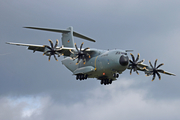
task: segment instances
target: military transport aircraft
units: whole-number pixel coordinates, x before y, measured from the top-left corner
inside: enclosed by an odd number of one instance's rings
[[[54,56],[55,60],[58,61],[56,55],[59,57],[64,55],[64,59],[62,60],[62,64],[66,66],[76,77],[77,80],[83,80],[89,78],[96,78],[102,82],[99,83],[106,85],[110,84],[119,77],[119,73],[120,74],[127,69],[130,69],[130,73],[131,75],[132,71],[137,73],[139,75],[138,70],[140,71],[144,71],[147,77],[148,76],[153,75],[152,81],[155,79],[156,75],[161,79],[161,77],[159,73],[162,73],[175,76],[175,74],[159,69],[163,64],[163,63],[156,66],[157,62],[157,58],[153,66],[149,60],[150,67],[149,65],[143,64],[144,60],[139,61],[140,55],[138,54],[136,60],[134,56],[134,55],[130,53],[132,60],[130,60],[127,54],[127,53],[131,51],[132,50],[122,50],[118,49],[110,50],[103,50],[86,48],[82,49],[83,43],[80,46],[80,48],[77,47],[76,42],[74,45],[74,40],[73,36],[84,39],[90,41],[95,42],[95,40],[81,34],[74,31],[73,32],[73,27],[70,27],[65,30],[55,29],[44,28],[34,27],[24,27],[26,28],[40,30],[62,33],[62,46],[58,47],[59,42],[60,41],[56,40],[55,46],[51,40],[49,40],[50,44],[50,46],[46,45],[39,45],[29,44],[19,43],[7,42],[7,44],[22,46],[27,46],[29,50],[43,52],[43,55],[49,56],[48,59],[50,62],[51,56]]]

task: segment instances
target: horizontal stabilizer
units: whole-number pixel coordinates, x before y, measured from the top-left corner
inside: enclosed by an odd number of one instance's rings
[[[23,28],[33,29],[47,31],[54,32],[63,33],[67,33],[71,31],[69,30],[61,30],[57,29],[45,28],[31,27],[25,27]],[[83,35],[79,33],[73,31],[73,36],[84,39],[89,41],[96,42],[95,40],[85,36],[86,35]]]

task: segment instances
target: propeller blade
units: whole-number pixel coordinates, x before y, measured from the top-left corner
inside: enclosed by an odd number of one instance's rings
[[[156,67],[158,68],[160,67],[165,64],[162,63],[161,64]]]
[[[132,64],[134,62],[130,60],[129,60]],[[131,63],[130,65],[132,65]]]
[[[157,71],[157,74],[159,78],[159,80],[161,80],[161,76]]]
[[[130,54],[131,56],[133,61],[135,61],[134,55],[131,53]]]
[[[57,62],[58,60],[55,55],[54,53],[54,57]]]
[[[57,47],[59,43],[58,39],[57,38],[56,43],[54,47],[55,49]]]
[[[137,72],[137,67],[134,68],[137,74],[139,75],[138,70]]]
[[[48,61],[50,61],[51,55],[50,55],[48,59]]]
[[[138,53],[136,60],[136,62],[139,60],[140,54]]]
[[[130,76],[132,73],[132,67],[130,70]]]
[[[51,50],[53,47],[53,43],[49,38],[49,40],[51,46]]]
[[[157,60],[156,58],[154,65],[154,68],[156,68]]]
[[[88,49],[90,49],[88,47],[84,49],[83,52],[84,52]]]
[[[154,72],[153,75],[152,81],[154,81],[154,80],[156,76],[156,74]]]
[[[143,60],[139,61],[138,64],[140,64],[144,62],[144,58]]]
[[[80,52],[84,43],[83,41],[80,47]]]
[[[70,48],[69,51],[73,54],[75,54]]]
[[[77,64],[79,64],[80,60],[80,58],[78,58]]]
[[[154,68],[151,63],[149,59],[149,63],[152,68]]]
[[[46,51],[42,54],[44,55],[48,53],[48,52],[52,52],[50,51]]]
[[[49,49],[52,50],[52,48],[48,46],[45,46]]]
[[[78,58],[78,54],[77,56],[72,59],[74,60]]]
[[[75,42],[75,47],[79,54],[79,51]]]

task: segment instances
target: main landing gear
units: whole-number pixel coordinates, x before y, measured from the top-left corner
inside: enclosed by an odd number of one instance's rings
[[[79,80],[77,79],[82,80],[87,79],[87,75],[83,74],[79,74],[77,75],[76,76],[76,80]]]
[[[112,79],[105,79],[101,80],[100,84],[101,82],[101,86],[102,84],[107,85],[112,84]]]

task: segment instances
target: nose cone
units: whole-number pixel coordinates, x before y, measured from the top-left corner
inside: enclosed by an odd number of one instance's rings
[[[119,60],[120,65],[125,66],[127,66],[129,62],[129,60],[128,56],[126,56],[122,55]]]

